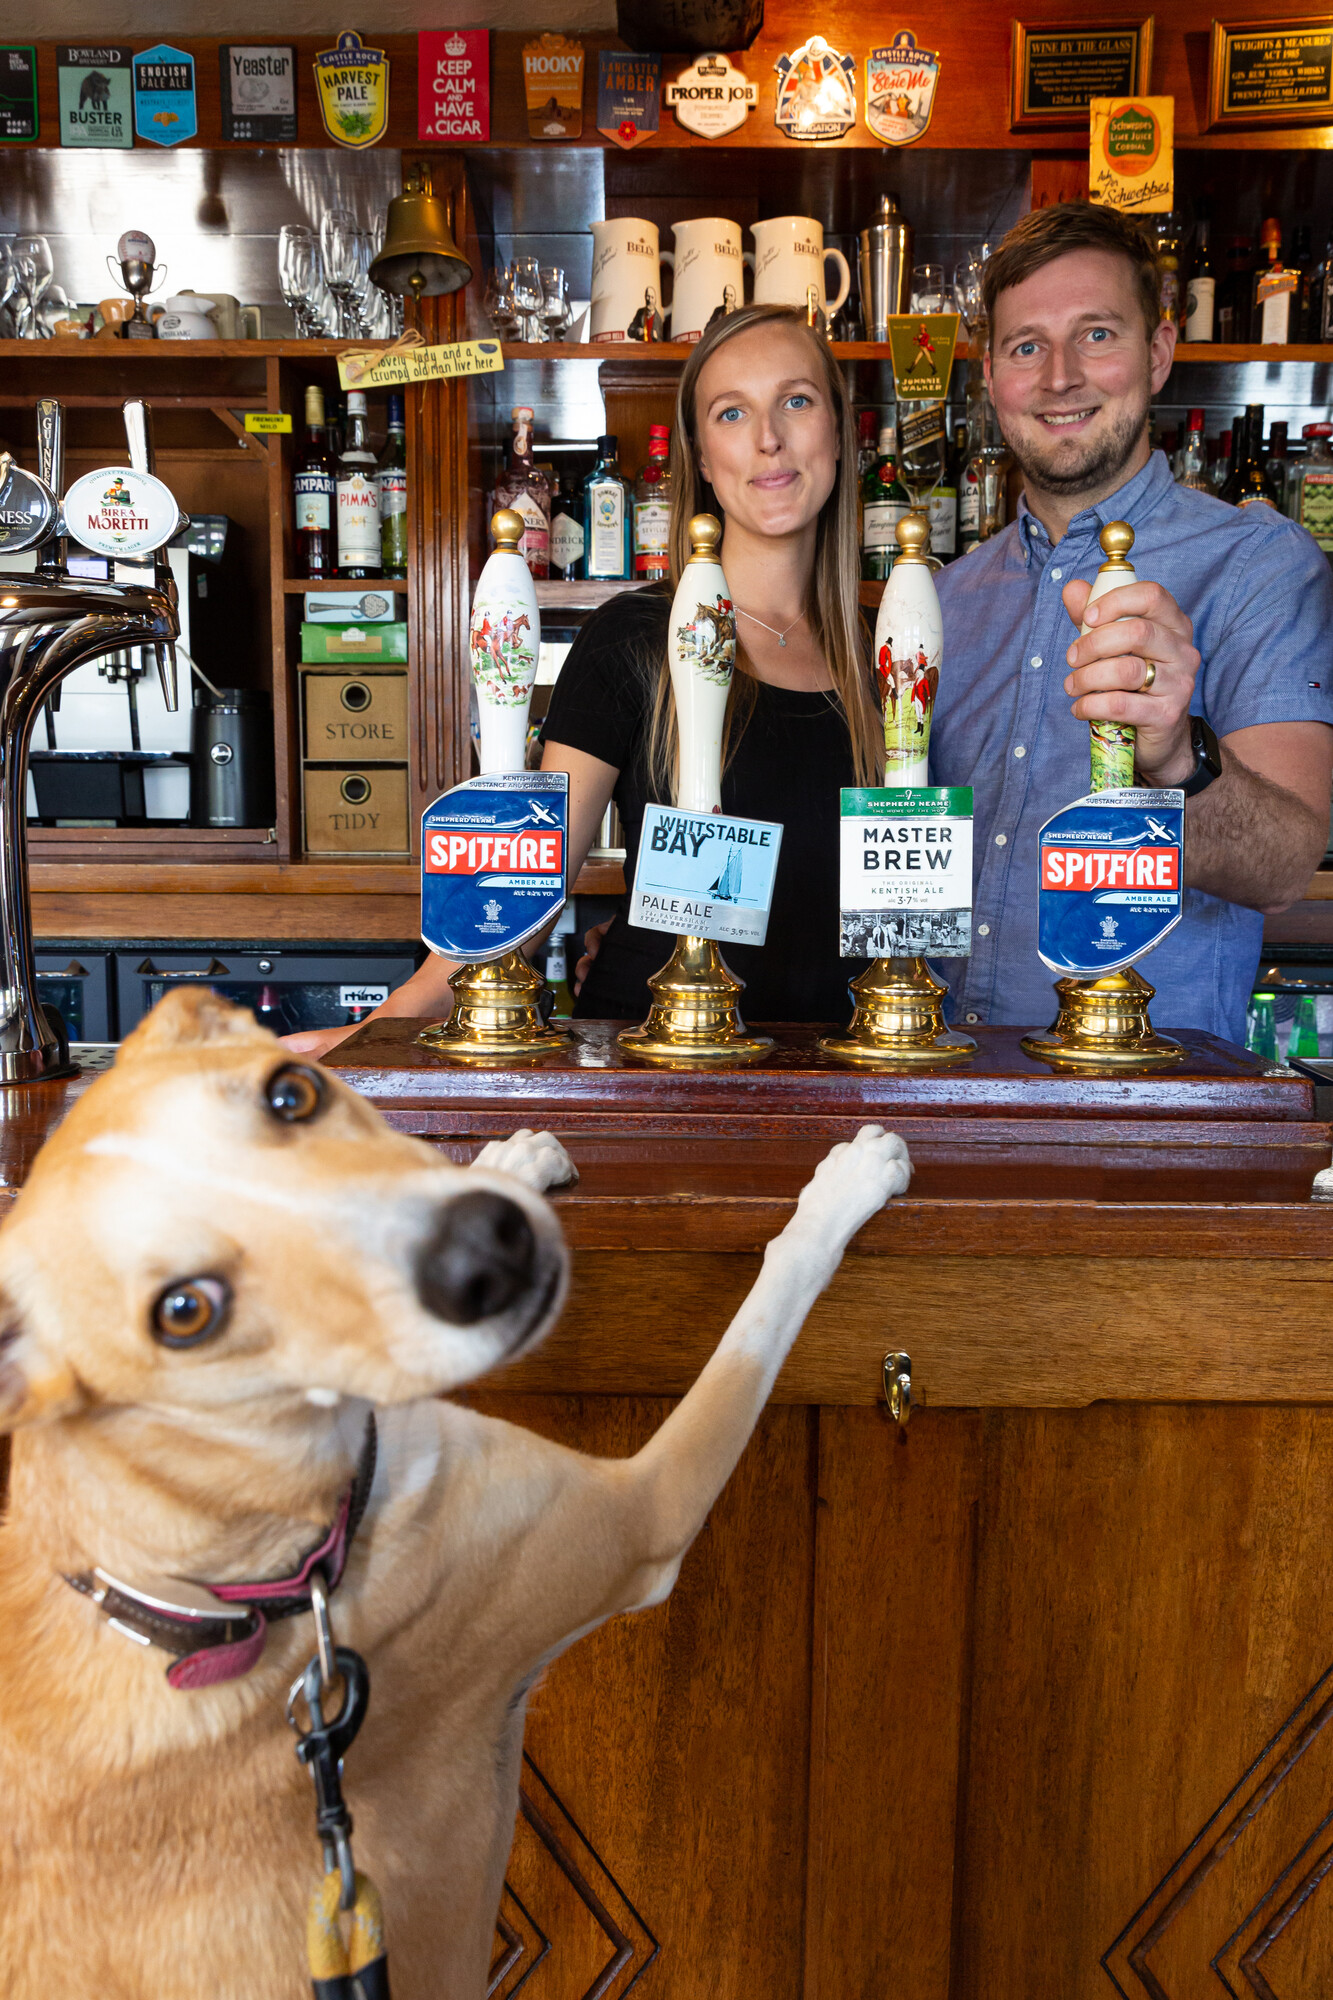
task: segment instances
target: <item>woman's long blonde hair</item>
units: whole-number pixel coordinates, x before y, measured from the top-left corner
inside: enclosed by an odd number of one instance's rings
[[[882,723],[872,695],[868,645],[859,610],[860,563],[857,526],[856,441],[851,402],[844,379],[827,343],[795,308],[751,304],[718,321],[703,335],[681,373],[671,448],[671,580],[674,588],[690,555],[688,522],[703,511],[724,518],[717,498],[700,471],[695,395],[700,372],[710,357],[723,343],[760,326],[777,325],[807,336],[814,364],[812,372],[824,385],[834,412],[840,449],[834,485],[818,517],[814,563],[804,611],[807,623],[825,658],[833,684],[829,699],[847,719],[856,783],[867,787],[882,783],[884,762]],[[666,649],[656,663],[647,745],[649,782],[654,795],[664,802],[675,800],[679,745]],[[723,741],[724,769],[755,707],[755,681],[740,643],[727,707]]]

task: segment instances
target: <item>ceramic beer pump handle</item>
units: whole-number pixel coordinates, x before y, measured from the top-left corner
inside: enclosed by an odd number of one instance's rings
[[[529,711],[540,651],[540,616],[531,572],[519,548],[526,524],[520,512],[506,508],[497,511],[490,524],[496,544],[478,579],[470,626],[471,669],[478,700],[480,732],[479,761],[483,775],[524,770]]]
[[[678,731],[677,808],[694,813],[710,813],[720,808],[722,737],[736,651],[735,608],[718,557],[723,530],[715,517],[703,513],[690,519],[688,531],[692,549],[671,604],[668,635],[668,656]],[[726,967],[714,941],[682,935],[670,961],[648,981],[654,999],[643,1026],[621,1032],[619,1045],[635,1057],[675,1067],[730,1066],[758,1061],[774,1047],[771,1037],[747,1033],[737,1005],[744,983]]]
[[[470,655],[480,723],[480,766],[483,777],[525,770],[528,719],[540,648],[540,618],[534,584],[520,545],[526,524],[521,514],[506,507],[495,512],[490,524],[495,546],[478,579],[470,625]],[[487,962],[461,965],[449,981],[456,1001],[449,1021],[423,1029],[418,1040],[449,1060],[482,1068],[521,1065],[565,1048],[569,1033],[543,1023],[539,1003],[544,979],[516,947]]]
[[[1169,1065],[1183,1058],[1183,1046],[1171,1038],[1155,1034],[1147,1006],[1156,991],[1132,964],[1100,977],[1065,977],[1054,982],[1059,1011],[1052,1028],[1023,1037],[1024,1052],[1060,1070],[1123,1072],[1147,1070]],[[1090,723],[1091,792],[1134,787],[1135,727],[1106,721]],[[1128,557],[1136,536],[1127,522],[1109,522],[1098,536],[1106,560],[1100,567],[1088,599],[1088,606],[1109,592],[1138,580]],[[1086,610],[1080,636],[1088,631]]]
[[[928,560],[930,525],[925,513],[915,510],[902,517],[894,527],[899,552],[883,591],[875,628],[874,659],[884,698],[885,785],[889,790],[926,787],[931,719],[942,659],[942,613]],[[975,1040],[944,1025],[943,1002],[946,989],[919,955],[876,959],[850,986],[855,1012],[846,1034],[822,1038],[821,1051],[840,1064],[887,1071],[939,1067],[967,1060],[976,1052]]]
[[[1103,721],[1090,723],[1091,792],[1133,786],[1136,732],[1132,725]],[[1135,540],[1134,530],[1126,522],[1110,522],[1101,530],[1099,541],[1107,560],[1100,566],[1088,599],[1080,636],[1087,632],[1086,609],[1110,591],[1137,582],[1136,572],[1127,558]]]

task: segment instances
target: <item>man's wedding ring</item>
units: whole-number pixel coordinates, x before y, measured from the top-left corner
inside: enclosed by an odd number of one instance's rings
[[[1151,689],[1154,684],[1156,676],[1156,667],[1154,662],[1149,661],[1145,663],[1144,677],[1137,692],[1143,693]]]

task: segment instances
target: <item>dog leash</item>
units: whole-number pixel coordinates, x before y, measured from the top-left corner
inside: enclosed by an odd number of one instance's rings
[[[334,1644],[328,1593],[318,1572],[312,1578],[311,1605],[318,1649],[290,1688],[285,1717],[297,1735],[296,1756],[310,1770],[315,1788],[317,1838],[321,1844],[325,1874],[312,1895],[307,1914],[307,1958],[315,2000],[390,2000],[382,1904],[373,1881],[355,1866],[351,1842],[353,1820],[342,1793],[342,1761],[360,1729],[369,1705],[370,1677],[365,1659],[354,1649]],[[326,1719],[325,1702],[333,1683],[341,1677],[344,1695],[336,1715]],[[303,1730],[297,1717],[297,1703],[304,1699],[311,1726]],[[345,1940],[340,1921],[344,1913],[350,1918]]]
[[[268,1624],[304,1613],[311,1605],[311,1579],[319,1572],[330,1590],[337,1588],[369,1498],[377,1456],[377,1433],[373,1413],[368,1419],[356,1474],[342,1496],[332,1525],[289,1576],[261,1581],[202,1586],[166,1577],[153,1589],[130,1585],[99,1566],[64,1578],[71,1587],[90,1598],[114,1629],[124,1637],[175,1655],[165,1677],[178,1690],[196,1690],[244,1675],[256,1665],[264,1650]]]

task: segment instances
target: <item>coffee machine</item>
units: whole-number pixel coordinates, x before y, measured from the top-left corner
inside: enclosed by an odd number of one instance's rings
[[[0,452],[0,564],[6,554],[35,550],[38,564],[33,574],[0,574],[0,1085],[26,1084],[72,1073],[65,1029],[37,1000],[27,862],[26,807],[29,744],[35,720],[63,678],[84,662],[124,648],[147,645],[153,650],[166,706],[177,708],[175,641],[179,635],[176,591],[164,546],[186,522],[168,491],[155,477],[150,410],[138,399],[123,404],[128,464],[81,478],[68,496],[80,540],[106,549],[112,581],[71,577],[67,562],[68,521],[63,510],[64,420],[60,403],[46,398],[38,403],[38,473],[33,476]]]

